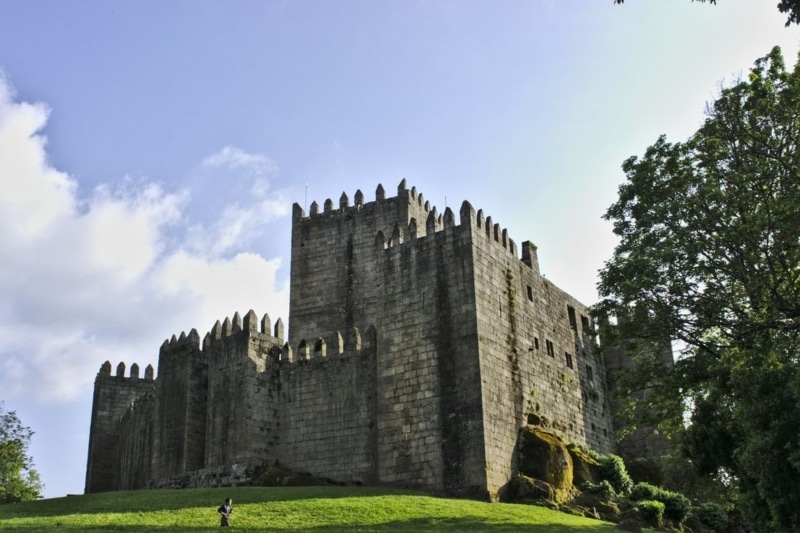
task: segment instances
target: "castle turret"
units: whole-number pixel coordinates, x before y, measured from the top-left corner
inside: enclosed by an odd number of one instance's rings
[[[207,354],[200,349],[200,337],[193,328],[187,336],[183,331],[178,339],[174,336],[162,344],[159,355],[156,412],[157,421],[154,438],[153,448],[156,458],[153,475],[158,478],[183,474],[191,470],[202,468],[204,464],[205,446],[208,369]]]
[[[132,365],[131,376],[125,377],[125,364],[121,362],[117,367],[115,375],[111,374],[111,363],[107,360],[101,367],[95,380],[85,488],[86,493],[120,490],[120,471],[118,463],[120,452],[120,430],[122,417],[135,399],[154,390],[155,385],[152,366],[148,365],[145,372],[145,380],[138,377],[138,365]]]

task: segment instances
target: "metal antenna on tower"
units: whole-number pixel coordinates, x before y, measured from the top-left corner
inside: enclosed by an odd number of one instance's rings
[[[308,187],[308,183],[305,183],[305,190],[304,207],[304,211],[307,211],[307,199]]]

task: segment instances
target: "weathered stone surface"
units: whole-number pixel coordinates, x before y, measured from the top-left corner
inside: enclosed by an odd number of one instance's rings
[[[651,459],[643,458],[636,458],[625,462],[628,471],[634,483],[646,482],[657,486],[661,486],[663,482],[663,473],[660,463]]]
[[[569,502],[570,507],[581,510],[581,514],[588,517],[597,518],[614,523],[619,522],[621,513],[619,506],[614,502],[609,501],[595,494],[587,493],[580,493]]]
[[[523,475],[542,480],[552,486],[555,494],[554,500],[558,503],[565,501],[572,491],[573,471],[572,459],[563,441],[553,433],[530,426],[520,429],[519,454],[519,470]]]
[[[596,483],[599,478],[597,470],[599,465],[589,454],[586,450],[570,442],[567,446],[568,452],[572,460],[573,466],[573,485],[580,487],[585,483]]]
[[[316,477],[306,473],[298,473],[278,466],[274,466],[266,469],[257,475],[250,481],[250,485],[257,486],[315,486],[331,484],[334,482],[327,479]]]
[[[556,498],[556,493],[552,486],[548,483],[542,480],[533,478],[523,475],[517,475],[511,479],[506,489],[507,492],[504,501],[519,503],[542,503],[555,504]]]

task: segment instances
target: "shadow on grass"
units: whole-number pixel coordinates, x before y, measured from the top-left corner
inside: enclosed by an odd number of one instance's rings
[[[126,491],[109,492],[0,505],[0,513],[4,518],[33,517],[46,517],[77,514],[87,514],[170,511],[198,509],[216,509],[227,497],[231,497],[236,505],[299,501],[314,499],[364,498],[388,496],[405,496],[438,497],[423,492],[399,489],[366,487],[316,486],[298,486],[294,487],[241,487],[198,489],[177,489]]]
[[[242,531],[283,533],[294,532],[333,533],[346,532],[361,533],[416,532],[470,532],[503,533],[522,532],[545,533],[613,533],[618,531],[613,525],[598,523],[596,527],[549,524],[488,524],[483,521],[466,518],[464,519],[444,519],[435,521],[423,520],[393,521],[378,525],[363,526],[359,525],[347,526],[320,526],[281,528],[270,528],[236,527],[234,523],[232,528]],[[104,526],[92,527],[83,526],[69,527],[56,525],[46,531],[84,531],[93,533],[120,532],[188,532],[219,531],[219,527],[214,526],[204,527],[191,527],[169,526],[162,527],[142,526]],[[42,526],[16,527],[12,531],[43,531]]]

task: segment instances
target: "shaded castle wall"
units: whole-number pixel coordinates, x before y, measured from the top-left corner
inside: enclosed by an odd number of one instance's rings
[[[208,361],[208,384],[207,431],[205,435],[205,468],[243,463],[258,464],[273,460],[278,436],[277,397],[279,386],[275,372],[267,370],[269,357],[280,354],[283,341],[283,327],[280,319],[276,324],[273,337],[269,318],[266,314],[261,321],[261,330],[255,313],[251,310],[242,321],[237,312],[232,321],[227,317],[222,325],[218,320],[204,340],[203,349]]]
[[[356,328],[344,337],[339,331],[312,342],[301,341],[291,361],[272,362],[271,373],[279,379],[279,393],[273,405],[277,405],[280,423],[278,435],[280,446],[275,456],[279,463],[295,471],[309,472],[316,476],[343,482],[378,483],[378,459],[377,455],[378,429],[376,407],[377,360],[375,330],[371,326],[362,335]]]
[[[153,466],[153,476],[157,478],[173,476],[202,467],[204,463],[205,445],[208,369],[207,354],[200,350],[200,340],[197,331],[193,329],[188,336],[183,332],[177,340],[174,335],[171,340],[163,343],[159,354],[156,408],[157,423],[154,433],[153,449],[155,460]]]
[[[362,195],[356,192],[357,204],[333,210],[329,200],[321,213],[313,203],[308,217],[295,205],[293,225],[292,287],[289,332],[294,341],[308,334],[309,327],[341,328],[361,319],[374,323],[378,332],[377,392],[378,456],[379,481],[455,492],[485,495],[484,470],[477,349],[470,247],[455,228],[452,211],[439,216],[415,189],[408,190],[403,180],[395,198],[386,198],[381,185],[376,192],[376,201],[364,204]]]
[[[670,444],[662,434],[654,432],[652,427],[638,424],[635,430],[626,436],[617,443],[618,453],[626,460],[638,459],[642,458],[659,462],[670,452]],[[617,343],[605,343],[604,352],[608,377],[608,387],[613,390],[616,385],[616,376],[619,371],[633,371],[636,367],[636,363],[631,357],[627,348],[623,345],[625,341],[621,340]],[[666,340],[662,345],[656,348],[656,356],[660,363],[666,367],[674,365],[673,354],[670,341]],[[611,339],[615,337],[608,329],[615,327],[610,325],[605,318],[600,323],[601,334],[605,333],[602,339]],[[647,397],[647,391],[640,391],[635,394],[637,401],[644,401]],[[615,413],[619,411],[619,400],[612,400],[612,409]],[[618,321],[625,319],[617,316]]]
[[[111,376],[111,363],[107,361],[100,368],[95,381],[86,475],[85,492],[100,492],[118,489],[120,481],[120,472],[118,465],[120,450],[120,442],[128,442],[121,440],[120,421],[133,400],[154,390],[153,369],[149,364],[146,369],[144,379],[140,379],[138,365],[132,364],[130,376],[125,378],[125,363],[120,363],[117,367],[116,375]]]
[[[379,329],[379,395],[381,480],[402,483],[460,494],[486,498],[485,469],[481,407],[481,383],[478,362],[478,339],[474,312],[475,300],[470,236],[455,225],[453,213],[448,209],[440,217],[433,208],[422,221],[412,217],[407,226],[394,225],[387,237],[379,233],[374,242],[377,298],[384,306],[377,310]],[[411,195],[409,200],[412,204],[420,200]]]
[[[373,312],[382,307],[376,288],[383,282],[376,273],[372,251],[376,236],[381,231],[389,238],[395,223],[407,228],[411,218],[424,222],[427,213],[422,196],[407,190],[403,180],[397,197],[386,198],[382,185],[376,189],[376,201],[365,203],[363,194],[357,190],[352,206],[347,195],[343,193],[336,208],[331,200],[326,200],[322,209],[313,201],[308,217],[296,203],[293,207],[289,342],[295,348],[302,339],[313,339],[322,332],[337,331],[344,332],[365,324],[376,324]]]
[[[157,424],[156,413],[156,398],[154,394],[149,393],[136,399],[121,418],[120,425],[120,444],[118,460],[119,478],[117,489],[124,490],[140,489],[146,486],[149,480],[153,478],[153,462],[155,458],[153,451],[153,444],[154,428]]]

